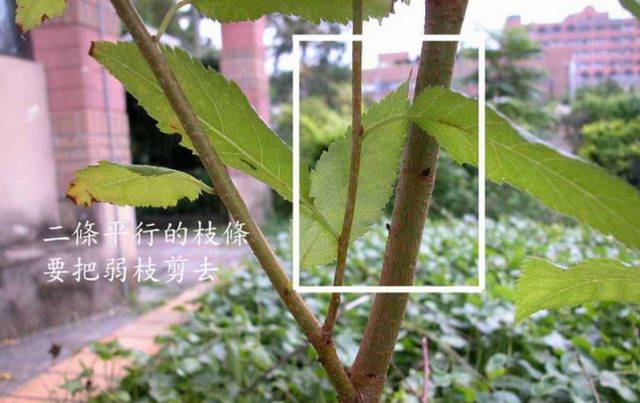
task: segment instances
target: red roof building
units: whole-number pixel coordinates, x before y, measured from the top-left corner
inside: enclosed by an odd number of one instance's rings
[[[626,88],[640,88],[640,24],[635,18],[619,19],[612,19],[607,12],[598,12],[590,6],[578,13],[567,16],[563,21],[556,23],[534,24],[527,25],[531,38],[539,43],[543,51],[541,66],[547,70],[548,76],[544,84],[544,89],[549,96],[556,97],[571,95],[580,87],[589,86],[611,79]],[[519,15],[507,18],[505,26],[510,27],[522,26]]]
[[[363,70],[363,93],[366,98],[374,101],[378,101],[390,92],[394,90],[400,85],[411,78],[411,88],[415,80],[415,75],[417,72],[417,66],[414,60],[411,60],[407,52],[380,54],[378,57],[378,64],[375,68]]]
[[[547,73],[542,85],[543,92],[549,97],[558,98],[573,95],[578,88],[598,84],[610,79],[615,81],[625,88],[640,88],[640,23],[634,18],[612,19],[607,12],[598,12],[591,5],[579,13],[569,15],[560,22],[523,25],[519,16],[510,16],[505,23],[505,28],[526,27],[532,39],[540,44],[542,51],[541,57],[533,62]],[[417,71],[416,63],[410,60],[407,53],[380,54],[378,66],[363,71],[363,93],[371,99],[378,100],[406,80],[414,68],[413,80]],[[460,79],[469,76],[477,67],[477,63],[473,60],[458,58],[454,73],[454,85],[464,92],[475,96],[477,90],[474,84],[463,84]]]

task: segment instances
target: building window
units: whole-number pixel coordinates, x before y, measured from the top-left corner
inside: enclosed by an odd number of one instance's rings
[[[30,42],[28,35],[21,34],[15,22],[15,15],[16,5],[15,0],[0,0],[0,54],[15,56],[28,59],[32,58]]]

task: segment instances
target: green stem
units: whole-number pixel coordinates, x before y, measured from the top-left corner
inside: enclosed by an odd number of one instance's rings
[[[207,185],[203,183],[202,182],[203,187],[203,191],[211,195],[216,195],[216,193],[213,187]]]
[[[173,5],[168,11],[166,15],[165,15],[155,36],[156,39],[159,43],[161,37],[166,31],[173,18],[179,9],[188,4],[191,4],[193,0],[181,0]]]
[[[319,360],[325,369],[341,400],[351,402],[355,400],[355,390],[338,356],[334,345],[325,343],[319,322],[298,293],[292,290],[290,280],[251,214],[230,177],[218,154],[203,129],[199,120],[161,50],[159,44],[148,32],[139,14],[130,0],[111,0],[118,14],[131,34],[135,42],[162,88],[171,106],[190,139],[221,200],[234,218],[243,223],[248,234],[247,241],[257,259],[284,303],[301,328],[319,356]]]
[[[414,279],[415,265],[434,184],[439,148],[438,142],[415,125],[411,125],[404,153],[396,194],[392,218],[379,285],[384,286],[411,285]],[[358,353],[351,369],[351,379],[363,402],[375,402],[379,401],[407,305],[409,294],[376,294]],[[457,46],[457,42],[423,42],[414,97],[427,86],[450,86]],[[425,34],[456,34],[460,32],[468,0],[426,0],[425,5]]]
[[[403,322],[403,326],[408,330],[414,331],[420,335],[432,340],[447,354],[451,356],[454,360],[459,362],[469,372],[482,381],[488,382],[488,379],[482,374],[453,348],[452,346],[433,334],[420,327],[417,326],[407,321]]]
[[[343,284],[350,238],[353,222],[358,185],[360,168],[362,142],[364,137],[364,133],[361,121],[362,107],[362,41],[353,41],[352,47],[352,143],[349,178],[347,199],[342,224],[342,228],[337,247],[337,261],[333,285],[338,287]],[[334,326],[337,317],[341,299],[340,293],[333,293],[330,302],[327,315],[323,325],[323,332],[326,339],[331,340]],[[353,35],[361,35],[363,27],[363,0],[353,0]]]

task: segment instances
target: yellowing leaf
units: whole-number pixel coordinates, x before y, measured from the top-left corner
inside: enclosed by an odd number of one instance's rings
[[[640,248],[640,193],[622,179],[608,174],[604,169],[571,155],[560,152],[513,125],[505,118],[490,108],[486,108],[486,171],[488,179],[500,183],[507,183],[534,196],[554,210],[575,218],[605,234],[610,234],[631,247]],[[417,98],[411,112],[411,119],[436,138],[457,162],[477,165],[478,155],[478,102],[446,88],[434,87],[425,89]]]
[[[46,20],[60,16],[64,13],[66,6],[66,0],[17,0],[16,21],[17,24],[23,32],[27,32],[36,27]]]
[[[207,68],[180,49],[162,47],[163,52],[214,147],[220,156],[224,164],[244,172],[266,183],[288,200],[292,201],[292,153],[285,143],[261,120],[237,84],[227,80],[213,69]],[[122,43],[95,42],[90,54],[116,77],[158,123],[159,130],[169,134],[181,134],[182,145],[193,150],[193,146],[148,65],[134,44]],[[308,189],[308,170],[302,169],[302,189]]]
[[[326,0],[322,1],[314,0],[194,0],[193,3],[202,13],[208,17],[221,22],[233,22],[258,19],[265,14],[278,13],[298,16],[309,21],[317,23],[322,21],[344,23],[349,22],[353,17],[352,0]],[[364,0],[364,18],[383,18],[393,11],[394,0]]]
[[[408,126],[407,113],[409,106],[408,99],[408,85],[404,84],[377,104],[370,107],[362,117],[362,123],[365,130],[362,149],[359,181],[351,237],[352,241],[365,233],[371,225],[379,221],[383,209],[391,197],[399,166],[400,158]],[[327,231],[326,226],[301,209],[301,266],[310,266],[329,263],[336,258],[337,246],[337,235],[341,232],[347,197],[351,154],[351,128],[348,128],[345,136],[337,139],[321,157],[311,175],[311,188],[310,192],[314,207],[326,221],[333,232]]]
[[[523,265],[523,270],[516,287],[516,321],[519,321],[540,310],[554,308],[569,307],[595,301],[614,301],[640,304],[640,268],[629,266],[619,261],[611,259],[592,259],[584,261],[567,269],[562,268],[540,258],[529,258]]]
[[[70,184],[66,196],[76,204],[88,206],[95,202],[105,202],[114,204],[141,207],[164,207],[175,206],[180,199],[186,198],[192,201],[198,198],[201,192],[213,193],[212,189],[197,179],[185,173],[167,168],[142,165],[128,165],[112,163],[107,161],[100,161],[99,165],[85,168],[76,172],[76,179]]]

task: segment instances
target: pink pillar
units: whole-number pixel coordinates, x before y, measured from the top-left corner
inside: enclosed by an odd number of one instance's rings
[[[57,179],[57,188],[62,219],[64,225],[71,225],[86,215],[87,210],[75,207],[64,197],[68,184],[72,181],[75,171],[103,159],[120,162],[130,162],[129,132],[124,90],[120,84],[103,70],[101,66],[88,55],[91,42],[97,40],[117,41],[120,31],[120,22],[109,2],[100,0],[69,0],[65,15],[48,22],[33,31],[31,36],[35,59],[45,67]],[[90,210],[92,219],[101,227],[116,219],[126,223],[135,218],[131,209],[119,209],[106,205],[97,205]]]
[[[266,51],[263,42],[263,37],[266,21],[264,17],[254,22],[247,22],[228,24],[223,24],[222,29],[223,47],[221,57],[221,69],[225,77],[234,81],[240,86],[260,116],[266,123],[270,122],[269,113],[270,107],[268,78],[265,71]],[[269,188],[264,184],[238,171],[232,170],[231,175],[240,192],[245,199],[251,212],[258,221],[264,221],[270,207],[271,194]]]

